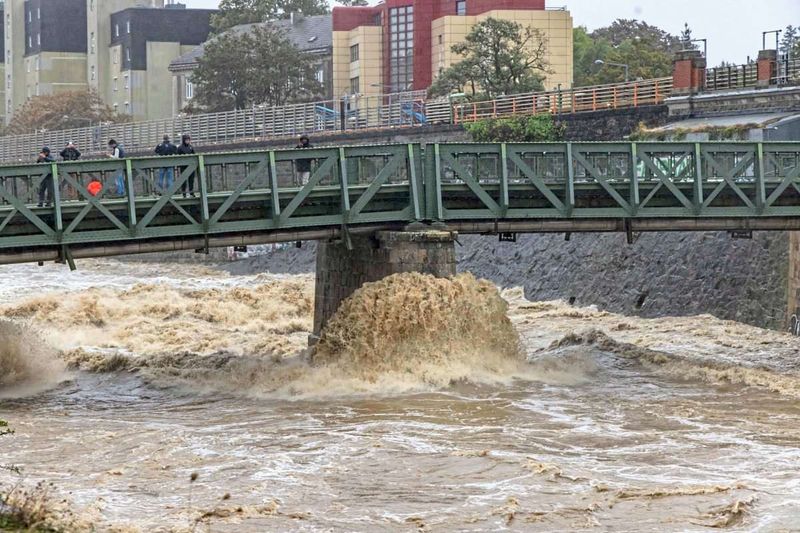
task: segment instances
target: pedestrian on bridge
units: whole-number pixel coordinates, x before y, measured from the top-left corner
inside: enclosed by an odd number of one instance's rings
[[[117,159],[124,159],[125,157],[124,149],[113,138],[109,140],[108,145],[109,150],[108,155],[110,158]],[[124,172],[121,168],[118,172],[115,177],[116,190],[117,194],[121,197],[125,196],[126,192]]]
[[[297,159],[295,162],[295,168],[299,185],[304,186],[309,182],[311,174],[311,169],[312,159]],[[313,148],[307,135],[304,134],[300,136],[299,143],[296,147],[298,149],[306,149]]]
[[[38,207],[44,207],[46,201],[47,207],[53,202],[54,188],[54,179],[52,172],[48,172],[43,178],[40,184],[38,192]],[[46,146],[42,148],[37,159],[37,163],[52,163],[56,160],[51,155],[50,149]]]
[[[73,142],[69,141],[64,149],[59,153],[63,161],[75,161],[79,159],[81,155],[81,153]]]
[[[62,160],[66,162],[79,160],[81,153],[72,141],[68,141],[64,149],[60,153]],[[71,185],[67,184],[65,188],[66,189],[64,197],[71,199],[77,199],[77,193]],[[76,172],[70,174],[72,178],[78,181],[80,174]]]
[[[168,167],[163,167],[159,169],[159,175],[156,186],[163,195],[173,186],[174,180],[174,167],[170,166]],[[170,136],[165,134],[162,141],[155,149],[155,153],[160,156],[173,156],[178,153],[178,149],[170,140]]]
[[[177,148],[178,155],[191,155],[196,153],[191,142],[191,136],[187,134],[182,135],[181,143]],[[188,196],[195,197],[194,191],[195,173],[193,172],[187,177],[187,181],[182,184],[182,189],[183,197],[187,198]],[[181,167],[181,173],[185,171],[187,167]]]

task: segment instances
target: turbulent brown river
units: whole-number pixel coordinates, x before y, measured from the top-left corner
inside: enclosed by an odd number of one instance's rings
[[[519,289],[502,290],[464,274],[452,281],[401,275],[367,287],[340,309],[313,355],[305,350],[313,312],[313,279],[309,276],[232,276],[201,266],[83,261],[74,274],[59,265],[0,267],[0,415],[17,433],[0,438],[0,463],[20,466],[22,475],[0,470],[0,493],[48,481],[54,521],[63,520],[67,531],[651,531],[800,531],[800,341],[788,335],[704,316],[643,320],[555,302],[529,302]]]

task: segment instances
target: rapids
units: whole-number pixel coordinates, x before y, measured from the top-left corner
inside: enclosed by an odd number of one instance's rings
[[[333,318],[314,353],[305,349],[313,310],[313,280],[307,276],[229,276],[205,267],[86,260],[74,274],[57,265],[0,267],[0,413],[17,432],[0,438],[0,463],[21,466],[24,478],[0,469],[0,490],[47,479],[58,502],[65,498],[76,517],[67,530],[132,531],[311,531],[660,530],[793,530],[797,523],[800,459],[800,342],[791,336],[704,316],[643,320],[555,302],[528,302],[518,288],[503,291],[465,274],[450,282],[411,274],[364,286]]]

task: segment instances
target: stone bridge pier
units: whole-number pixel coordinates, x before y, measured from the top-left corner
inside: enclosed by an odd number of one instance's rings
[[[456,273],[456,260],[454,244],[457,236],[455,232],[424,229],[419,231],[380,231],[370,235],[352,235],[350,248],[341,241],[319,242],[317,252],[314,322],[313,334],[309,342],[315,343],[323,328],[342,302],[365,283],[376,281],[395,273],[416,272],[431,274],[438,277],[453,277]]]

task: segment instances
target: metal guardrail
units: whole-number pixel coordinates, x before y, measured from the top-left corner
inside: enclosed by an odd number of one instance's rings
[[[744,65],[735,65],[711,68],[706,71],[705,89],[709,91],[724,90],[752,87],[758,85],[758,70],[757,63],[752,62]],[[770,78],[770,85],[781,85],[800,82],[800,59],[792,59],[782,58],[777,61],[775,75]]]
[[[297,136],[303,133],[321,135],[361,129],[381,129],[405,126],[417,126],[425,123],[425,91],[411,91],[375,96],[355,96],[351,98],[272,107],[256,107],[244,110],[181,116],[161,120],[114,124],[0,137],[0,162],[26,162],[35,158],[42,146],[48,146],[56,153],[72,140],[86,156],[96,156],[105,153],[108,139],[114,138],[129,152],[151,152],[166,133],[176,139],[183,133],[190,133],[195,144],[210,145],[222,145],[247,139],[264,140]],[[409,109],[409,104],[417,107],[416,112]]]
[[[800,143],[506,143],[495,144],[407,144],[267,151],[0,166],[0,263],[113,254],[183,248],[341,237],[351,230],[399,227],[411,222],[443,222],[465,232],[530,231],[596,231],[742,229],[800,229]],[[306,184],[297,182],[297,161],[311,161],[312,171]],[[35,207],[43,184],[48,206]],[[171,168],[174,181],[162,174]],[[50,199],[46,195],[55,175]]]
[[[520,115],[569,113],[635,107],[660,104],[670,95],[672,88],[672,77],[651,80],[550,91],[529,93],[499,97],[492,100],[455,104],[454,109],[454,123],[473,122],[479,120]]]

